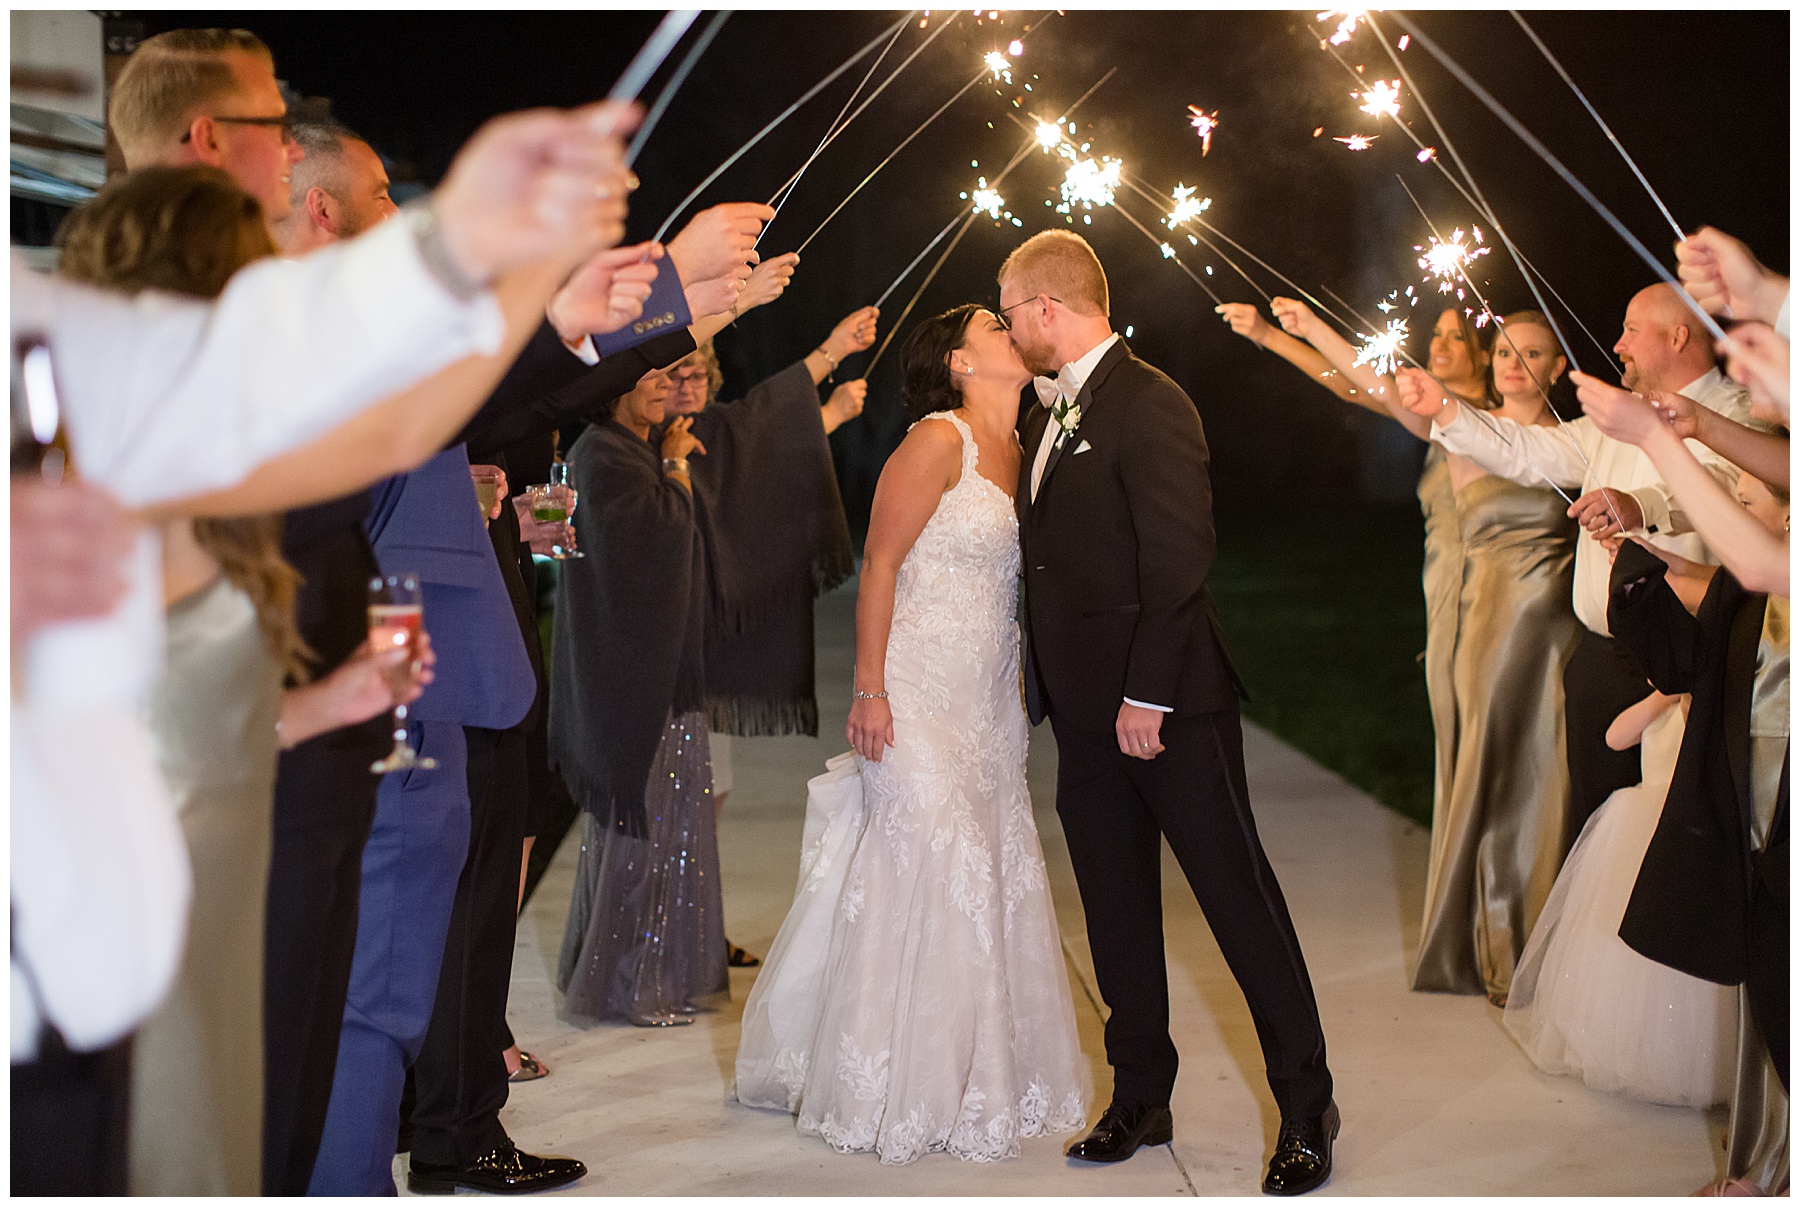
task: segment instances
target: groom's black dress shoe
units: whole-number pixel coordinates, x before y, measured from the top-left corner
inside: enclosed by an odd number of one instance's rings
[[[1332,1167],[1332,1146],[1340,1126],[1340,1111],[1332,1101],[1322,1115],[1283,1120],[1277,1142],[1262,1188],[1266,1195],[1298,1195],[1317,1189],[1328,1180]]]
[[[1091,1132],[1068,1149],[1066,1155],[1071,1159],[1103,1163],[1119,1162],[1131,1157],[1140,1146],[1169,1144],[1172,1140],[1172,1116],[1169,1107],[1137,1103],[1123,1104],[1115,1102],[1109,1106]]]
[[[413,1194],[452,1194],[459,1188],[495,1194],[525,1194],[560,1187],[583,1177],[588,1170],[582,1161],[558,1157],[540,1157],[521,1152],[509,1141],[466,1165],[433,1165],[412,1160],[406,1184]]]

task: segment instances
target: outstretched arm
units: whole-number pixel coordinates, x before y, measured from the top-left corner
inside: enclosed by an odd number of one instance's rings
[[[1278,297],[1272,301],[1271,308],[1288,332],[1306,340],[1361,394],[1371,400],[1370,409],[1393,418],[1420,440],[1430,440],[1430,419],[1421,417],[1401,404],[1394,380],[1389,376],[1377,374],[1370,365],[1356,365],[1356,351],[1306,306],[1292,299]]]
[[[1694,530],[1746,589],[1787,596],[1789,589],[1788,544],[1771,533],[1719,484],[1676,434],[1658,418],[1646,400],[1581,373],[1573,374],[1584,408],[1608,434],[1640,447],[1653,463]]]
[[[1502,416],[1483,414],[1477,419],[1454,395],[1447,394],[1433,378],[1420,370],[1407,368],[1395,373],[1402,403],[1416,414],[1430,417],[1432,437],[1448,451],[1467,456],[1489,472],[1526,486],[1538,486],[1547,481],[1562,489],[1580,489],[1592,450],[1584,450],[1576,444],[1578,436],[1598,437],[1591,427],[1578,421],[1553,428],[1521,424]]]
[[[859,695],[852,703],[847,729],[848,739],[863,758],[879,763],[885,749],[895,744],[892,714],[887,698],[866,698],[886,694],[885,666],[898,570],[931,517],[943,493],[956,483],[960,474],[962,437],[948,422],[933,421],[916,424],[884,466],[875,492],[858,588],[854,688]]]
[[[1358,389],[1314,348],[1264,320],[1251,303],[1223,303],[1214,310],[1223,316],[1233,331],[1255,345],[1278,355],[1339,398],[1383,415],[1389,413],[1377,401]]]
[[[1789,440],[1772,432],[1750,428],[1681,394],[1654,391],[1645,395],[1676,436],[1697,441],[1765,482],[1787,487],[1790,479]]]

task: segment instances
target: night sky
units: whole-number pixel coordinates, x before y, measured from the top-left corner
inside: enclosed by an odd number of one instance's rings
[[[1000,168],[1022,140],[1007,114],[1056,114],[1114,66],[1120,70],[1075,115],[1085,138],[1164,194],[1180,180],[1214,199],[1208,219],[1310,291],[1328,285],[1367,313],[1388,290],[1423,286],[1414,249],[1427,230],[1394,178],[1400,173],[1444,230],[1478,220],[1400,130],[1358,113],[1349,76],[1318,46],[1313,10],[1260,12],[1014,11],[980,23],[966,10],[817,162],[762,241],[765,254],[793,249],[868,170],[976,72],[982,56],[1034,26],[1009,86],[977,85],[896,159],[810,246],[788,295],[719,338],[730,394],[806,353],[844,313],[873,299],[963,205],[957,194]],[[245,26],[271,44],[279,75],[301,93],[329,97],[338,116],[421,181],[436,180],[459,143],[485,118],[514,108],[582,103],[605,93],[659,13],[164,12],[139,15],[149,32],[185,25]],[[1529,13],[1529,18],[1686,228],[1709,223],[1744,238],[1771,267],[1788,269],[1788,13],[1782,12]],[[1408,494],[1422,448],[1389,422],[1358,413],[1228,332],[1199,288],[1119,215],[1101,210],[1074,226],[1093,243],[1110,273],[1115,327],[1192,394],[1209,431],[1219,506],[1289,510]],[[630,237],[647,238],[681,196],[763,124],[896,18],[897,11],[737,12],[727,22],[641,156]],[[1401,57],[1514,239],[1605,345],[1615,340],[1626,300],[1653,275],[1584,203],[1416,44]],[[1671,230],[1576,100],[1505,12],[1422,13],[1422,27],[1539,136],[1671,267]],[[1000,189],[1023,228],[978,218],[919,303],[915,316],[998,296],[993,274],[1011,245],[1061,218],[1045,206],[1062,172],[1037,152]],[[698,204],[766,198],[808,155],[864,71],[859,64],[710,187]],[[866,416],[834,436],[850,509],[859,522],[883,459],[900,437],[895,346],[878,367]],[[1533,303],[1492,232],[1480,264],[1477,279],[1501,313]],[[1260,300],[1224,263],[1174,237],[1186,260],[1227,300]],[[1395,75],[1374,34],[1365,29],[1341,52],[1371,80]],[[1208,156],[1186,120],[1189,103],[1221,114]],[[1448,161],[1416,98],[1402,92],[1402,117]],[[874,78],[877,84],[927,33],[914,22]],[[1569,324],[1581,367],[1605,371],[1600,352]],[[929,259],[885,307],[883,333],[911,294]],[[1358,131],[1381,136],[1361,154],[1332,139]],[[1438,310],[1429,300],[1411,312],[1414,331],[1428,331]],[[1142,198],[1120,194],[1142,222],[1159,216]],[[1391,42],[1402,32],[1390,16],[1377,17]]]

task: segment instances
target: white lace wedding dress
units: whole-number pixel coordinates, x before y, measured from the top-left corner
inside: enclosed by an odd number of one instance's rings
[[[1502,1022],[1536,1065],[1547,1073],[1580,1077],[1591,1088],[1669,1105],[1705,1107],[1729,1099],[1736,1067],[1737,990],[1695,978],[1639,955],[1617,934],[1651,839],[1657,828],[1685,729],[1680,707],[1670,707],[1645,730],[1641,748],[1643,783],[1615,791],[1588,821],[1561,870],[1516,968]]]
[[[736,1067],[738,1101],[791,1112],[800,1129],[845,1152],[876,1152],[883,1163],[904,1163],[936,1150],[983,1162],[1018,1155],[1022,1138],[1077,1130],[1086,1123],[1087,1071],[1077,1041],[1070,991],[1025,777],[1027,726],[1020,701],[1018,635],[1014,614],[1019,548],[1013,500],[977,472],[976,442],[960,417],[939,412],[963,436],[962,477],[947,491],[899,570],[885,672],[897,742],[877,765],[846,752],[810,783],[798,893],[746,1003]]]

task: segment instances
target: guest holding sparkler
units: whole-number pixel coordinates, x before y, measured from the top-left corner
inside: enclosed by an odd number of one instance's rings
[[[572,513],[584,559],[562,564],[551,660],[550,754],[584,812],[583,845],[558,977],[570,1016],[580,1021],[622,1020],[645,1026],[681,1025],[728,992],[728,952],[722,925],[712,776],[705,738],[709,717],[723,728],[735,714],[801,727],[813,698],[809,657],[804,684],[791,675],[794,653],[784,645],[746,651],[737,671],[753,682],[780,680],[785,695],[772,700],[749,696],[721,679],[712,659],[727,640],[810,613],[813,591],[841,580],[850,568],[849,542],[824,539],[843,524],[813,378],[798,365],[743,400],[665,422],[668,372],[651,371],[570,449],[571,479],[581,505]],[[794,265],[784,255],[758,266],[737,305],[739,313],[780,296]]]
[[[813,600],[820,583],[845,577],[850,571],[848,529],[829,459],[818,459],[816,438],[803,421],[791,432],[759,423],[752,438],[796,443],[803,452],[800,460],[824,471],[799,489],[817,491],[820,545],[810,563],[768,568],[771,582],[784,583],[785,604],[763,622],[735,633],[717,633],[710,637],[707,652],[709,697],[713,702],[709,736],[715,817],[732,789],[732,736],[817,734],[817,707],[814,692]],[[817,388],[835,374],[839,362],[872,345],[880,311],[868,305],[845,317],[803,360],[755,386],[746,402],[768,395],[789,395],[817,403]],[[669,369],[670,394],[666,410],[670,416],[700,415],[713,405],[724,379],[712,343],[707,342]],[[789,450],[775,447],[698,461],[693,470],[698,508],[715,512],[724,504],[720,471],[744,457],[793,460]],[[840,383],[818,410],[826,436],[862,413],[868,382],[861,378]],[[728,944],[730,967],[757,967],[761,959],[735,944]],[[711,420],[701,420],[696,435],[722,453],[729,435],[708,433]],[[753,546],[723,555],[761,561],[762,551]]]
[[[1575,533],[1558,495],[1508,482],[1463,456],[1446,458],[1462,552],[1450,672],[1454,744],[1447,795],[1437,800],[1415,990],[1486,993],[1495,1004],[1504,1004],[1516,963],[1567,852],[1568,779],[1563,763],[1562,669],[1579,633],[1570,605]],[[1547,395],[1567,367],[1547,318],[1529,310],[1503,320],[1493,348],[1491,376],[1499,416],[1525,426],[1556,425]],[[1271,304],[1286,329],[1307,339],[1363,391],[1398,404],[1396,383],[1356,364],[1354,351],[1301,304],[1280,297]],[[1396,406],[1415,435],[1429,438],[1430,417]],[[1442,399],[1448,397],[1433,378],[1425,377]]]
[[[1427,411],[1437,406],[1432,436],[1450,451],[1467,454],[1490,471],[1525,486],[1551,481],[1558,489],[1583,492],[1569,510],[1582,529],[1577,540],[1573,604],[1585,629],[1563,675],[1568,722],[1567,755],[1571,797],[1569,841],[1611,792],[1639,782],[1641,766],[1638,750],[1612,751],[1604,736],[1614,717],[1647,694],[1644,671],[1628,649],[1613,640],[1606,621],[1607,554],[1602,542],[1624,530],[1692,561],[1715,562],[1661,469],[1640,449],[1608,436],[1588,418],[1576,418],[1554,431],[1501,418],[1486,422],[1469,414],[1453,398],[1432,402],[1437,387],[1421,374],[1405,370],[1398,375],[1400,388]],[[1748,393],[1724,379],[1694,315],[1673,287],[1659,283],[1638,292],[1627,307],[1621,336],[1612,349],[1624,362],[1623,382],[1628,390],[1677,392],[1740,423],[1749,417]],[[1738,468],[1710,449],[1690,446],[1708,475],[1728,491],[1736,486]]]
[[[1435,740],[1434,816],[1444,816],[1449,806],[1456,737],[1456,713],[1451,671],[1455,650],[1462,579],[1462,539],[1446,453],[1429,443],[1417,490],[1425,531],[1422,582],[1427,611],[1424,669]],[[1359,387],[1312,346],[1263,320],[1252,305],[1228,302],[1217,308],[1236,333],[1275,353],[1343,399],[1399,422],[1423,440],[1426,436],[1416,417],[1399,405],[1395,392],[1373,393]],[[1486,376],[1490,356],[1473,322],[1462,310],[1447,306],[1437,320],[1429,343],[1428,362],[1432,373],[1453,393],[1484,408],[1492,404]],[[1357,369],[1363,381],[1377,380],[1371,370]]]

